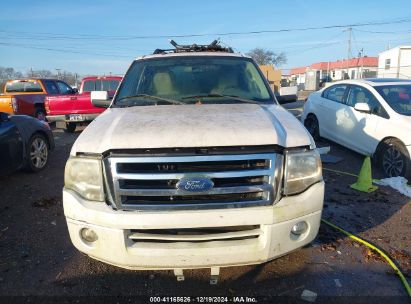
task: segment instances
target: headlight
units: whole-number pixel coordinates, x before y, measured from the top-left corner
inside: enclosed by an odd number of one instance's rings
[[[290,195],[300,193],[307,189],[311,185],[322,180],[322,166],[319,153],[314,150],[309,151],[301,152],[286,152],[285,161],[286,166],[285,168],[284,191],[284,195]]]
[[[103,201],[104,199],[103,181],[102,174],[102,166],[101,161],[97,159],[87,158],[82,158],[72,157],[67,160],[65,171],[65,188],[70,189],[78,193],[79,195],[88,200],[99,201]]]

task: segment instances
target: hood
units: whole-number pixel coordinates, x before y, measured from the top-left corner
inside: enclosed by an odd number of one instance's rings
[[[152,106],[139,106],[127,108],[109,108],[92,122],[82,133],[73,146],[71,153],[74,156],[77,152],[92,153],[101,153],[113,149],[175,148],[192,147],[267,145],[276,144],[285,147],[293,147],[315,145],[311,137],[302,125],[295,117],[280,106],[276,105],[262,106],[254,104],[215,104],[211,105],[174,105]]]

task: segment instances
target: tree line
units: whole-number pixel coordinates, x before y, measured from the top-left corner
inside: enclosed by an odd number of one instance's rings
[[[62,70],[55,73],[49,70],[44,69],[38,70],[31,70],[25,73],[18,71],[13,68],[9,67],[0,67],[0,87],[2,87],[7,80],[17,79],[22,78],[31,78],[29,77],[38,78],[44,78],[59,79],[64,81],[72,86],[76,86],[79,80],[79,76],[78,74]]]

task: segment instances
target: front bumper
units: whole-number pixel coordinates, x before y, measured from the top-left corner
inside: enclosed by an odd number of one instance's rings
[[[131,269],[179,269],[221,267],[262,263],[280,256],[308,244],[316,237],[320,224],[324,193],[324,182],[313,185],[304,192],[298,195],[283,198],[274,206],[217,210],[201,210],[165,212],[143,212],[115,211],[104,203],[97,203],[84,200],[68,189],[63,190],[64,210],[71,239],[77,249],[98,260],[121,267]],[[165,229],[239,226],[242,225],[259,225],[261,232],[257,238],[245,239],[222,240],[205,242],[155,242],[135,241],[128,238],[131,229]],[[83,241],[79,232],[84,228],[92,228],[96,233],[99,239],[91,244]],[[291,234],[292,227],[299,221],[305,221],[308,225],[308,230],[299,237]]]

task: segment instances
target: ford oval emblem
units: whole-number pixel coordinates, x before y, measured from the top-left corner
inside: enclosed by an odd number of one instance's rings
[[[213,181],[207,178],[201,177],[190,177],[188,178],[183,178],[178,182],[176,186],[180,190],[191,192],[203,192],[208,191],[213,188],[214,184]]]

